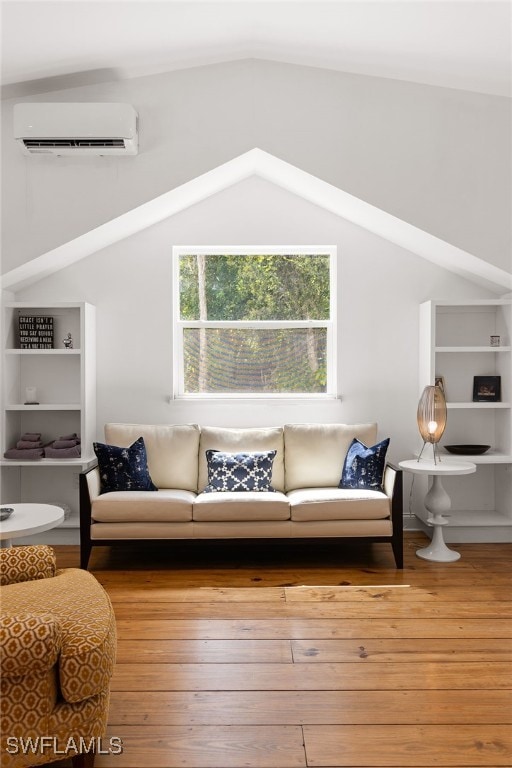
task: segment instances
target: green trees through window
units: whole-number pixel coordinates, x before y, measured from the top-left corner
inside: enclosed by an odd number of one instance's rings
[[[319,252],[211,252],[202,250],[177,253],[177,278],[179,286],[179,315],[177,319],[177,343],[181,376],[179,394],[312,394],[327,393],[332,359],[328,352],[332,342],[332,248]]]

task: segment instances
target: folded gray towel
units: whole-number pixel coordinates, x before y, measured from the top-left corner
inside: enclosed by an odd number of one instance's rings
[[[58,440],[63,441],[71,440],[75,440],[79,438],[78,437],[77,433],[72,433],[72,434],[61,436],[59,436]]]
[[[19,440],[16,445],[16,449],[33,449],[42,448],[44,444],[40,441]]]
[[[43,457],[44,451],[42,448],[38,449],[20,449],[15,448],[7,450],[4,454],[4,457],[10,459],[16,459],[29,460],[40,459]]]
[[[35,442],[39,441],[41,437],[41,433],[24,433],[20,438],[21,441],[26,441]]]
[[[67,440],[59,439],[51,443],[49,447],[56,449],[65,449],[74,447],[78,444],[76,439],[72,440]]]
[[[56,449],[51,446],[49,446],[44,449],[45,458],[50,458],[62,459],[71,458],[80,458],[81,453],[79,445],[77,446],[66,448]]]

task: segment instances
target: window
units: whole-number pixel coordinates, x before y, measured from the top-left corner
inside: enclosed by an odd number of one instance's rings
[[[336,348],[335,339],[335,247],[229,248],[196,248],[174,247],[173,252],[174,261],[175,353],[175,395],[179,397],[325,397],[335,395]]]

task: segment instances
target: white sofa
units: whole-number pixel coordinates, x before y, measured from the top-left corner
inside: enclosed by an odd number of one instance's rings
[[[294,538],[361,538],[391,543],[397,567],[403,568],[402,474],[399,469],[387,463],[384,474],[382,491],[339,488],[345,456],[354,437],[369,446],[377,442],[377,424],[288,424],[280,427],[232,429],[192,425],[162,425],[106,424],[105,440],[108,444],[127,447],[143,436],[146,448],[149,472],[159,491],[113,491],[101,494],[99,470],[96,466],[80,476],[81,567],[87,568],[92,546],[120,544],[124,541],[169,539]],[[276,450],[271,477],[274,492],[202,492],[208,481],[208,470],[205,452],[209,449],[231,452]]]

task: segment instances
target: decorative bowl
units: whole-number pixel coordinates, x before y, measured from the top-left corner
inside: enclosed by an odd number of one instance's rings
[[[3,521],[9,518],[14,511],[14,509],[9,507],[1,507],[0,510],[0,521]]]
[[[481,455],[485,453],[490,449],[490,445],[469,444],[463,445],[448,445],[444,446],[449,453],[461,455]]]

